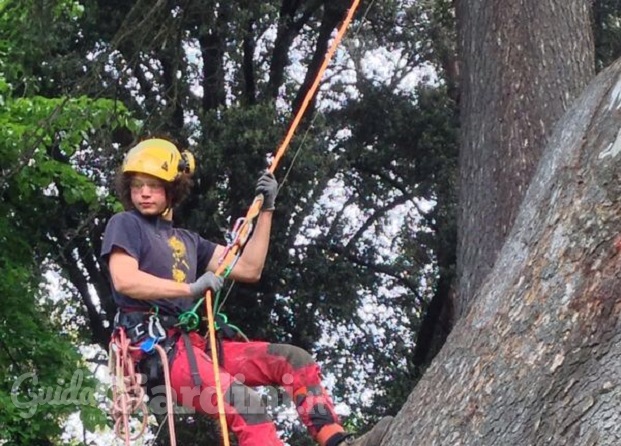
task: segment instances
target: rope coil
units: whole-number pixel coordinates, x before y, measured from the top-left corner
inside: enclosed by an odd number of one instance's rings
[[[130,346],[130,341],[126,336],[124,330],[118,330],[117,335],[111,340],[109,349],[110,367],[112,371],[112,402],[111,415],[114,422],[114,429],[116,436],[124,440],[127,445],[141,437],[145,432],[148,421],[148,412],[145,401],[145,394],[142,384],[140,374],[136,373],[134,361],[131,357],[131,352],[134,348]],[[132,434],[130,426],[130,416],[136,413],[141,413],[142,415],[138,429]]]
[[[118,329],[109,344],[109,367],[112,377],[112,398],[111,415],[114,422],[114,431],[117,437],[124,440],[126,446],[130,446],[131,442],[137,440],[143,436],[147,428],[149,412],[146,403],[141,373],[137,373],[132,352],[141,350],[141,347],[133,346],[127,337],[124,329]],[[159,337],[152,347],[159,356],[163,367],[166,391],[167,414],[170,436],[170,446],[176,446],[176,439],[173,412],[173,404],[171,386],[170,373],[166,351],[157,342],[163,338]],[[140,422],[137,428],[132,432],[130,419],[133,414],[138,414]]]

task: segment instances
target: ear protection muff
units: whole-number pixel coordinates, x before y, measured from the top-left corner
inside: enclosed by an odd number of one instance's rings
[[[178,165],[178,171],[181,173],[185,173],[191,175],[194,173],[196,165],[194,156],[191,152],[187,151],[183,151],[181,154],[181,158]]]

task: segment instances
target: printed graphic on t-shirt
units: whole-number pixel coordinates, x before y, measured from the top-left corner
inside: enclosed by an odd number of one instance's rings
[[[182,240],[173,235],[173,236],[168,239],[168,244],[172,251],[173,260],[172,269],[172,278],[177,282],[185,282],[186,276],[189,269],[189,265],[186,259],[186,246]]]

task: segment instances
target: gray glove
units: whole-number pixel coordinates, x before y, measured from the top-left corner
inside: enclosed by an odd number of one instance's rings
[[[278,191],[278,184],[273,174],[266,170],[261,176],[257,182],[256,189],[256,194],[262,194],[264,198],[261,210],[267,211],[275,209],[275,201]]]
[[[209,271],[201,276],[194,282],[189,285],[190,290],[193,296],[198,297],[202,297],[209,288],[216,294],[223,286],[224,278],[220,276],[216,276],[213,272]]]

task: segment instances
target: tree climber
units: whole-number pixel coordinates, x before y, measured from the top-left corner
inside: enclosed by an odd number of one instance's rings
[[[194,301],[210,289],[215,293],[223,286],[223,278],[213,274],[226,247],[206,240],[196,233],[173,226],[173,208],[181,203],[190,191],[194,160],[189,152],[181,153],[174,144],[163,139],[148,139],[129,150],[117,175],[116,190],[126,210],[113,216],[108,223],[103,239],[101,255],[109,266],[114,300],[118,307],[114,330],[123,329],[134,346],[141,346],[136,358],[139,370],[158,383],[158,371],[162,365],[144,346],[147,341],[156,342],[165,347],[169,355],[170,383],[177,403],[207,415],[216,416],[214,392],[215,379],[208,342],[195,330],[181,329],[178,317],[193,307]],[[390,418],[383,419],[372,431],[357,439],[345,432],[334,409],[333,402],[321,383],[319,367],[306,351],[293,345],[226,339],[219,343],[220,379],[224,400],[226,423],[237,437],[240,446],[263,446],[282,445],[261,398],[251,387],[266,385],[283,386],[290,395],[310,435],[322,446],[350,445],[361,446],[378,446],[390,423]],[[273,175],[266,171],[257,182],[256,191],[265,197],[253,233],[230,273],[231,279],[242,282],[256,282],[260,278],[267,254],[273,213],[278,185]]]

